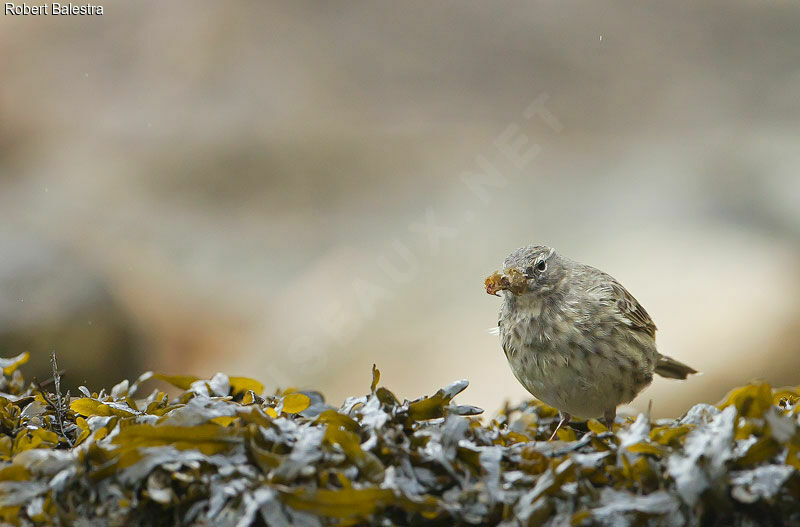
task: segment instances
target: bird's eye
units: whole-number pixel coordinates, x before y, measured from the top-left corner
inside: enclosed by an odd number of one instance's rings
[[[546,269],[546,263],[545,261],[541,261],[536,265],[536,269],[541,272],[545,271]]]

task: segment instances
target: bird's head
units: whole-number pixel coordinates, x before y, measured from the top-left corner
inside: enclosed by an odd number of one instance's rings
[[[551,247],[536,245],[532,245],[516,249],[504,260],[502,272],[498,271],[485,279],[486,293],[499,296],[499,291],[507,291],[516,296],[533,294],[538,295],[546,294],[554,289],[561,281],[565,274],[565,271],[561,257]]]

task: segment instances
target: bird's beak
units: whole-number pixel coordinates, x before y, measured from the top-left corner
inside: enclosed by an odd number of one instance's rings
[[[485,279],[486,292],[491,295],[500,296],[498,292],[502,290],[507,290],[516,295],[524,293],[527,289],[527,281],[522,272],[514,268],[508,268],[502,273],[497,271]]]

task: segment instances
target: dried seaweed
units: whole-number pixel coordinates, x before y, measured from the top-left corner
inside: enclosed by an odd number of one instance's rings
[[[505,527],[524,525],[800,525],[800,434],[800,389],[774,389],[763,383],[736,388],[719,406],[699,404],[679,419],[651,421],[645,414],[610,431],[594,419],[565,430],[558,441],[546,442],[555,423],[556,411],[536,401],[507,407],[492,418],[479,418],[480,409],[453,401],[468,385],[459,380],[427,397],[401,402],[382,385],[376,368],[367,395],[348,398],[338,409],[327,404],[317,391],[287,391],[267,395],[258,381],[219,374],[209,379],[148,373],[97,393],[82,387],[80,397],[62,396],[55,378],[55,394],[45,393],[37,383],[26,384],[17,368],[27,360],[26,354],[0,362],[0,521],[16,525],[277,525],[501,525]],[[157,387],[145,397],[138,394],[144,383],[168,382],[183,391],[172,398]]]

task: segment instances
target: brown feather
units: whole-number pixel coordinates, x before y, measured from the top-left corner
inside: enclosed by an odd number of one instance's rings
[[[622,285],[609,275],[602,273],[610,286],[609,289],[613,297],[611,300],[616,303],[618,310],[627,323],[631,328],[645,333],[654,338],[655,338],[656,326],[647,312],[639,302]]]

